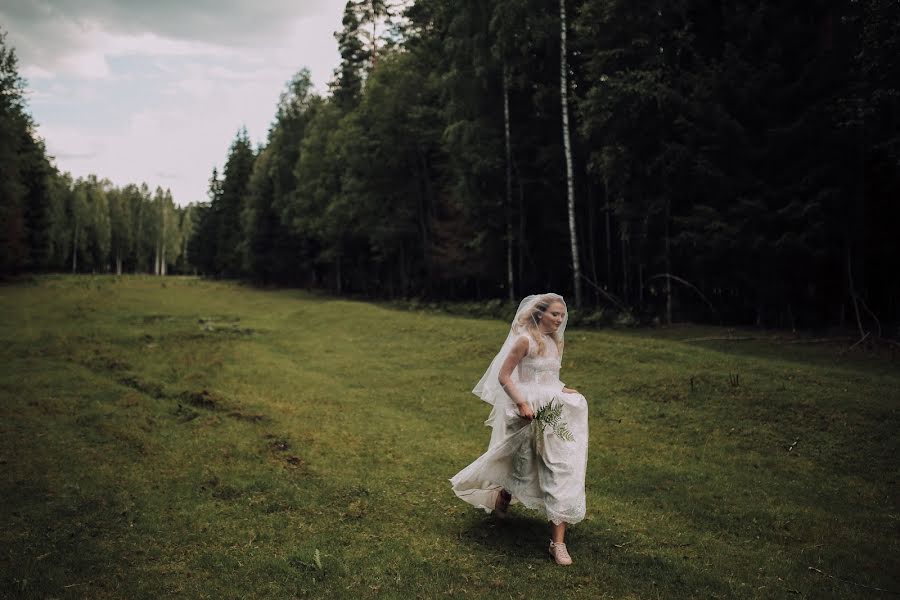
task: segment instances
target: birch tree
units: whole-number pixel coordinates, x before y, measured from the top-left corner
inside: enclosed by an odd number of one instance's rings
[[[513,269],[513,243],[512,210],[512,166],[511,143],[509,108],[509,77],[505,63],[502,74],[503,81],[504,130],[506,163],[506,184],[505,207],[507,251],[507,268],[508,298],[512,303],[515,299]]]
[[[78,265],[78,254],[84,251],[85,244],[83,232],[85,225],[87,209],[87,200],[84,187],[81,182],[77,182],[72,191],[68,196],[67,216],[70,224],[72,260],[72,273],[76,273]]]
[[[111,256],[116,274],[121,275],[123,271],[123,260],[131,252],[133,240],[130,207],[124,190],[114,189],[108,194],[111,234]]]
[[[565,5],[565,0],[560,0],[560,83],[562,118],[562,130],[566,165],[568,220],[572,260],[573,281],[575,296],[575,305],[580,308],[582,300],[581,272],[578,249],[575,212],[574,193],[574,177],[569,126],[568,89],[567,76],[568,68],[566,34],[567,25]]]

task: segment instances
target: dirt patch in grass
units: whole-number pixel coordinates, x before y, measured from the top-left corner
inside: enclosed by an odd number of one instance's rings
[[[251,328],[244,328],[239,326],[240,320],[238,317],[226,316],[217,316],[213,317],[202,317],[198,319],[201,330],[207,333],[213,333],[221,335],[248,336],[253,335],[257,331]]]
[[[269,442],[268,446],[272,451],[277,452],[285,452],[290,449],[290,444],[287,440],[281,439],[277,439]]]
[[[177,418],[182,422],[186,422],[191,421],[197,418],[200,414],[199,412],[184,406],[179,403],[174,413]]]
[[[128,375],[118,380],[120,384],[124,385],[154,398],[158,399],[166,397],[167,395],[163,387],[158,383],[150,381],[145,381],[134,375]]]
[[[293,454],[287,454],[291,447],[291,442],[286,439],[278,437],[273,434],[266,434],[264,437],[268,440],[267,447],[270,453],[276,461],[281,462],[289,468],[306,471],[307,467],[306,461],[300,457]]]
[[[252,414],[243,412],[239,410],[233,410],[227,414],[227,416],[242,421],[254,423],[262,423],[270,420],[268,417],[262,414]]]
[[[207,410],[224,410],[226,403],[222,397],[206,389],[198,391],[188,391],[182,392],[181,396],[184,401],[193,406]]]

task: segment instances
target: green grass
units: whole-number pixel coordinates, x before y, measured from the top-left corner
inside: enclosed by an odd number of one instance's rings
[[[560,568],[547,557],[548,527],[540,516],[514,506],[509,521],[500,524],[453,497],[447,480],[485,450],[490,430],[482,425],[489,408],[469,392],[504,338],[507,324],[319,297],[298,291],[270,291],[188,278],[46,276],[0,288],[0,450],[2,519],[0,527],[0,595],[29,598],[407,598],[474,597],[497,598],[889,598],[871,587],[900,592],[900,521],[898,517],[898,417],[900,370],[890,358],[839,354],[839,347],[790,345],[765,340],[680,342],[717,334],[713,328],[680,327],[659,331],[568,331],[562,379],[589,398],[591,436],[587,482],[588,518],[570,530],[568,542],[576,565]]]

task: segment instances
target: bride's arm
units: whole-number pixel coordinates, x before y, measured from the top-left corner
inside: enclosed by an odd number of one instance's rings
[[[528,340],[523,337],[516,341],[503,363],[499,371],[498,380],[506,393],[517,405],[520,416],[530,421],[533,419],[533,410],[522,395],[513,382],[511,376],[513,371],[528,351]]]

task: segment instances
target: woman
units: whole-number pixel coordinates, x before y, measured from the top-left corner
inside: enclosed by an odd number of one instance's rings
[[[473,392],[494,407],[486,423],[493,428],[488,450],[479,458],[452,478],[453,490],[460,498],[501,518],[505,517],[509,504],[519,502],[528,508],[543,511],[551,522],[550,553],[558,564],[567,565],[573,563],[564,543],[566,524],[581,522],[585,513],[584,486],[588,443],[587,402],[576,390],[568,388],[558,379],[567,315],[565,302],[560,295],[548,294],[527,296],[520,304],[506,341]]]

